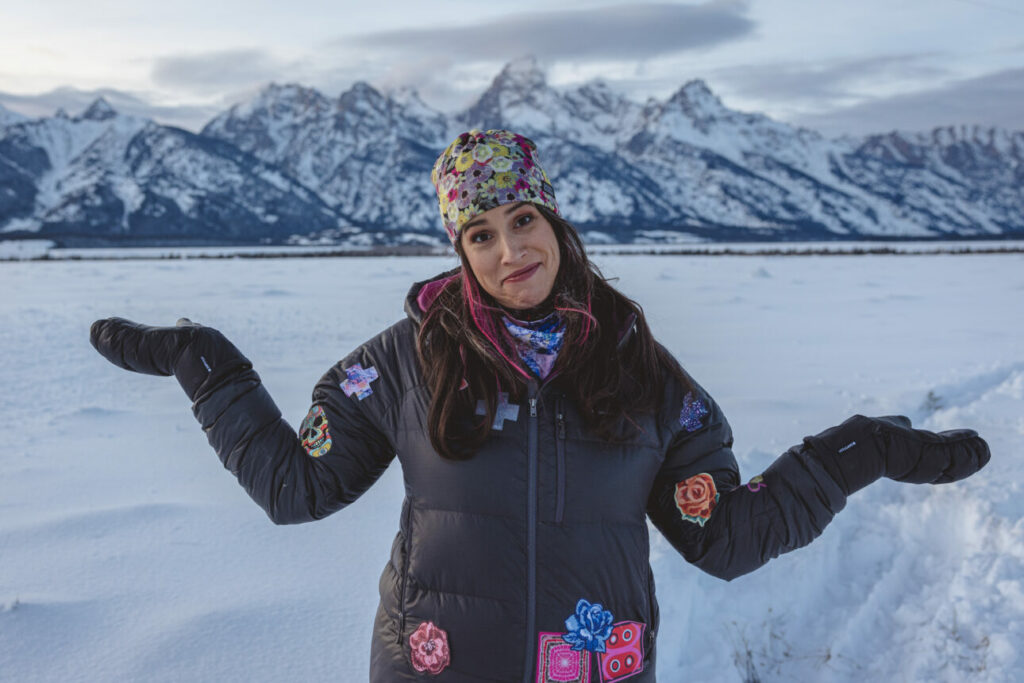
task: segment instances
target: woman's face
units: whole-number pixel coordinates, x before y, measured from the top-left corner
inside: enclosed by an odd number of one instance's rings
[[[559,246],[552,226],[533,204],[525,202],[496,207],[477,216],[465,225],[460,233],[462,250],[480,285],[502,306],[509,309],[527,309],[542,303],[552,290],[560,264]]]

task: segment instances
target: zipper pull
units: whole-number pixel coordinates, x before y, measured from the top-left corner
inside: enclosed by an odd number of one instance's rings
[[[531,417],[537,417],[537,398],[529,398],[530,414]]]
[[[560,398],[556,404],[557,415],[556,418],[556,434],[558,439],[565,439],[565,420]]]

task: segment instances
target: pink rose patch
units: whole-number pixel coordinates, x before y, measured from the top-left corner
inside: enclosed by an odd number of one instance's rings
[[[420,672],[425,672],[435,675],[441,672],[450,663],[450,654],[447,633],[432,622],[428,621],[421,623],[417,629],[410,635],[409,640],[413,667]]]

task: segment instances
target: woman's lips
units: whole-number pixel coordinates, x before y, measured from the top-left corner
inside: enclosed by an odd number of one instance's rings
[[[518,282],[528,278],[539,268],[540,264],[539,262],[513,273],[505,278],[504,282]]]

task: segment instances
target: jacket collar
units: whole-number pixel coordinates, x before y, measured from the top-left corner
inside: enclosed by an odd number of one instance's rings
[[[461,273],[461,266],[453,269],[416,283],[411,286],[406,298],[404,308],[407,315],[415,324],[417,328],[422,324],[426,312],[434,302],[446,283]],[[635,312],[630,312],[619,327],[617,349],[622,350],[636,334],[636,326],[637,316]]]

